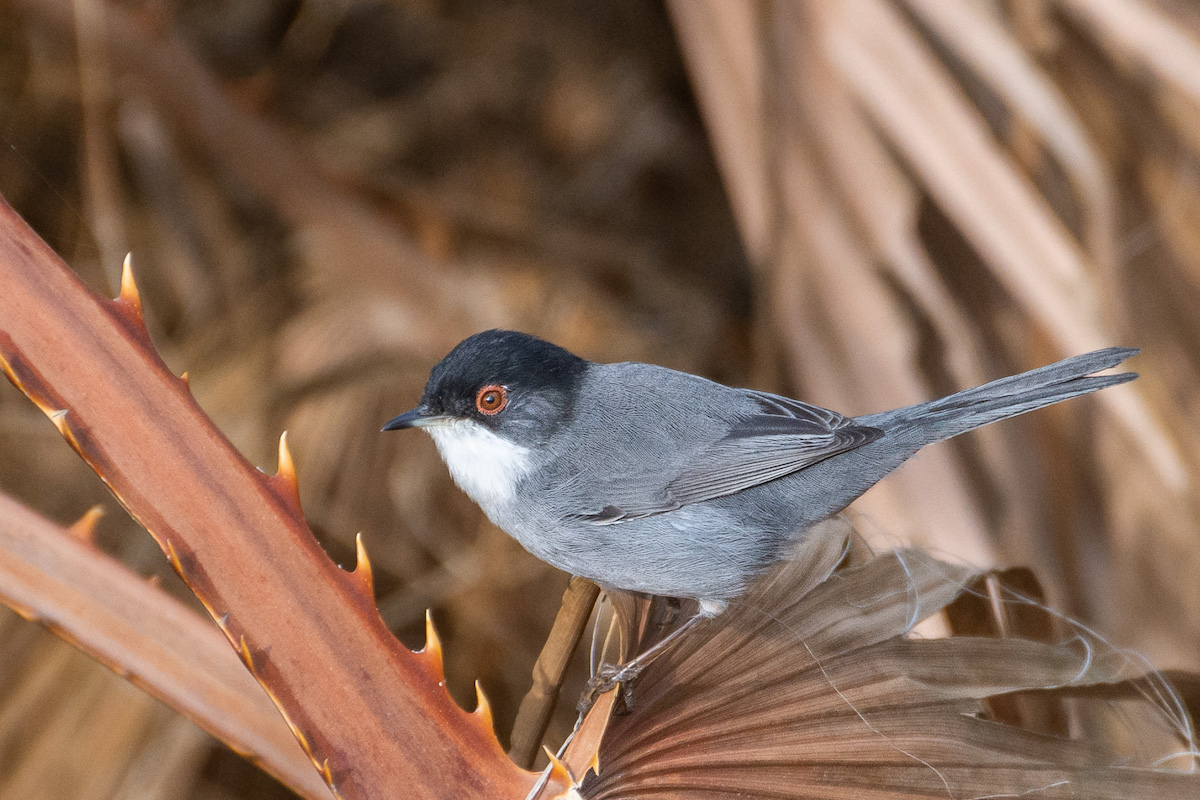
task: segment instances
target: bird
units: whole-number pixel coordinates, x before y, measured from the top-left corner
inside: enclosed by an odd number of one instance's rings
[[[429,433],[453,480],[496,524],[542,561],[610,589],[698,601],[699,616],[714,616],[745,591],[755,578],[783,558],[809,527],[834,515],[924,447],[984,425],[1137,378],[1136,372],[1096,375],[1138,353],[1138,348],[1109,347],[916,405],[854,417],[775,394],[723,385],[693,374],[641,362],[594,363],[530,334],[490,329],[464,339],[433,367],[417,407],[386,422],[383,431],[417,428]]]

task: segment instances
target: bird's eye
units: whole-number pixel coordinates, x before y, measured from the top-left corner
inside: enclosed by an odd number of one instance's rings
[[[505,387],[493,384],[482,387],[476,395],[476,407],[479,412],[486,415],[495,415],[504,409],[508,401],[508,395]]]

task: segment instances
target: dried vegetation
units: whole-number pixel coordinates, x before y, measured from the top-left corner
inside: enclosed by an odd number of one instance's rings
[[[680,0],[663,9],[639,2],[487,4],[234,2],[219,4],[0,1],[0,192],[94,288],[115,296],[123,253],[133,251],[153,342],[235,446],[272,473],[279,430],[290,431],[306,516],[334,561],[355,563],[355,532],[365,533],[382,617],[411,646],[420,647],[429,606],[444,636],[451,693],[472,708],[476,677],[486,687],[505,738],[567,579],[532,560],[453,489],[428,441],[377,434],[380,423],[415,400],[430,364],[462,336],[491,325],[531,330],[597,360],[645,359],[862,413],[911,402],[1106,344],[1141,345],[1138,383],[932,449],[857,504],[858,525],[877,546],[916,541],[970,562],[1032,564],[1054,605],[1165,667],[1200,668],[1200,494],[1200,403],[1200,138],[1200,16],[1187,3],[1164,0],[828,0],[750,3]],[[6,615],[0,657],[0,796],[83,798],[288,796],[204,735],[14,615]],[[111,496],[24,397],[0,392],[0,489],[64,523]],[[101,547],[188,598],[150,539],[119,511],[98,523]],[[549,739],[560,742],[571,720],[560,712]]]

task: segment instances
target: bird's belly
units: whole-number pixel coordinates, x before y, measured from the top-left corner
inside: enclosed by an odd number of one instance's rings
[[[537,557],[571,574],[583,576],[609,587],[658,595],[716,600],[728,600],[742,593],[748,583],[775,559],[790,530],[777,525],[763,526],[760,520],[740,519],[716,502],[708,502],[645,518],[609,524],[598,524],[542,512],[532,507],[512,508],[492,519]]]

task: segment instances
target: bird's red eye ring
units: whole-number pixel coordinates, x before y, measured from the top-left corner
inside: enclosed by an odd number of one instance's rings
[[[505,408],[508,402],[508,396],[507,389],[501,385],[491,384],[480,388],[476,396],[476,407],[479,412],[489,416],[497,414]]]

